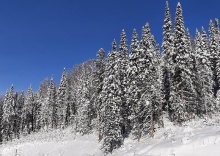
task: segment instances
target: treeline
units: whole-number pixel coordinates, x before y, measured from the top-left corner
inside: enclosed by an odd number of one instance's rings
[[[53,129],[62,129],[68,126],[74,126],[76,131],[84,135],[93,132],[97,132],[99,141],[102,141],[102,149],[107,153],[111,152],[122,145],[125,137],[131,135],[139,141],[144,136],[153,137],[155,130],[159,127],[163,127],[163,113],[167,112],[170,120],[176,124],[180,125],[184,122],[199,117],[210,116],[215,113],[218,113],[220,108],[219,102],[220,94],[219,90],[220,78],[220,38],[219,23],[216,18],[214,23],[210,20],[209,27],[209,37],[202,26],[200,33],[197,29],[195,39],[190,36],[189,30],[185,27],[180,3],[177,4],[174,27],[172,23],[168,2],[167,1],[165,11],[165,18],[163,28],[162,52],[151,33],[150,27],[148,23],[142,28],[142,32],[140,40],[135,28],[133,32],[130,46],[128,48],[126,34],[123,29],[118,47],[115,40],[112,43],[112,50],[105,57],[105,51],[101,48],[97,54],[97,59],[86,62],[76,67],[67,73],[65,68],[61,78],[60,85],[56,86],[53,79],[45,81],[41,84],[38,93],[33,93],[31,86],[26,95],[22,92],[21,94],[14,93],[13,85],[5,96],[2,108],[1,121],[1,137],[3,142],[9,141],[22,135],[27,135],[32,132],[45,131]]]

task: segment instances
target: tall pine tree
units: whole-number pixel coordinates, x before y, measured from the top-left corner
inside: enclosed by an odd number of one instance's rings
[[[171,104],[172,116],[171,116],[173,121],[180,124],[184,121],[188,120],[189,119],[189,115],[187,111],[187,107],[189,107],[194,101],[195,103],[194,96],[194,90],[192,78],[192,74],[190,68],[191,64],[191,54],[189,50],[189,45],[188,43],[185,29],[184,24],[182,13],[182,9],[180,3],[178,3],[176,11],[175,23],[174,32],[174,50],[175,54],[173,58],[173,62],[174,64],[171,69]]]
[[[103,134],[103,128],[101,123],[103,119],[102,113],[103,105],[102,100],[101,93],[103,89],[103,85],[105,69],[105,52],[102,48],[98,51],[97,55],[97,59],[95,64],[97,69],[96,68],[95,77],[96,93],[96,99],[95,99],[97,111],[97,124],[99,135],[99,142],[102,138]]]
[[[199,82],[199,87],[200,91],[199,101],[197,108],[197,114],[201,116],[201,115],[205,114],[209,114],[209,116],[212,111],[213,113],[214,106],[215,104],[213,91],[212,87],[213,83],[213,73],[211,69],[211,65],[210,58],[211,56],[209,47],[208,42],[208,38],[206,33],[203,27],[202,26],[202,31],[200,36],[197,32],[196,39],[196,49],[197,63],[198,77],[197,81]]]
[[[12,140],[14,136],[13,128],[14,124],[13,125],[14,121],[14,113],[15,115],[14,108],[14,98],[13,100],[14,93],[14,89],[13,84],[11,88],[10,87],[10,92],[8,93],[7,91],[6,93],[3,105],[3,114],[1,124],[2,124],[1,127],[2,125],[2,130],[1,134],[3,139],[3,142],[6,142]]]
[[[162,60],[161,65],[163,77],[163,89],[163,109],[169,110],[167,111],[170,112],[169,97],[170,99],[170,76],[171,68],[173,65],[173,57],[174,53],[173,48],[173,40],[172,23],[171,16],[169,7],[168,0],[166,3],[165,12],[165,16],[163,28],[163,33],[162,52]]]
[[[209,40],[209,44],[211,56],[211,64],[213,75],[212,73],[213,77],[213,90],[215,98],[218,90],[219,90],[219,86],[217,74],[217,63],[219,58],[218,57],[219,53],[218,42],[218,35],[216,33],[216,29],[212,21],[213,20],[210,20],[209,27],[209,33],[210,35]]]
[[[130,122],[128,118],[128,117],[130,113],[130,107],[127,102],[126,100],[128,84],[127,77],[128,59],[128,51],[126,35],[124,29],[123,29],[121,34],[120,41],[118,57],[117,62],[118,72],[117,70],[119,76],[119,80],[121,84],[121,98],[122,100],[121,113],[123,120],[121,124],[122,130],[123,135],[127,135],[128,132],[130,127]]]
[[[114,41],[112,45],[112,52],[108,54],[108,60],[105,71],[105,75],[102,94],[102,102],[104,106],[103,112],[103,116],[104,118],[103,123],[102,123],[104,128],[103,131],[103,143],[102,147],[106,153],[112,152],[112,150],[121,146],[123,142],[123,138],[121,130],[122,130],[121,125],[123,119],[121,115],[121,108],[123,101],[121,97],[122,91],[119,72],[118,71],[118,67],[119,69],[117,62],[119,57],[117,52],[116,51],[116,42]]]
[[[133,31],[131,43],[130,47],[129,64],[127,74],[128,72],[128,78],[129,86],[128,91],[127,102],[130,107],[130,109],[129,118],[131,123],[132,129],[132,133],[135,137],[136,139],[140,140],[141,135],[140,124],[140,120],[139,115],[140,109],[139,102],[141,95],[140,93],[141,91],[138,85],[139,81],[140,82],[138,78],[140,71],[139,73],[140,59],[140,46],[138,38],[138,35],[135,28]]]
[[[34,130],[34,94],[32,90],[32,87],[30,86],[27,92],[26,99],[25,97],[24,105],[22,109],[22,121],[21,125],[22,123],[21,129],[22,127],[22,132],[25,134],[29,133]]]
[[[57,104],[56,104],[58,107],[58,113],[57,111],[58,119],[58,127],[60,128],[64,128],[66,125],[66,116],[68,103],[67,99],[68,101],[68,87],[67,76],[66,69],[64,68],[60,82],[57,94]]]

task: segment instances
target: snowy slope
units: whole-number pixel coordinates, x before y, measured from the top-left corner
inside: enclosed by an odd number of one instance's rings
[[[143,138],[139,143],[131,138],[132,137],[125,139],[124,145],[120,149],[116,150],[112,153],[112,156],[187,156],[208,156],[206,155],[215,156],[220,156],[220,116],[216,116],[211,119],[197,119],[191,122],[185,123],[182,127],[176,126],[167,120],[165,122],[165,128],[159,130],[155,133],[155,137],[152,139],[147,138]],[[75,135],[73,130],[70,128],[62,131],[58,130],[50,132],[43,132],[25,137],[23,137],[19,140],[16,140],[0,147],[0,150],[3,156],[12,156],[16,155],[23,156],[100,156],[104,155],[100,149],[101,145],[97,140],[97,136],[94,134],[87,135],[85,136]]]
[[[129,141],[127,140],[124,146],[124,151],[121,150],[116,152],[116,155],[123,155],[130,156],[134,155],[141,156],[208,156],[206,155],[215,156],[220,156],[220,130],[219,119],[213,119],[206,121],[202,120],[195,122],[191,122],[186,124],[182,127],[173,126],[171,123],[166,122],[166,128],[158,131],[155,135],[155,139],[143,139],[139,144],[135,143],[135,145],[131,140]]]

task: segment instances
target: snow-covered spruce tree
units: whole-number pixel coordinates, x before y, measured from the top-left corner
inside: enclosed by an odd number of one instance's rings
[[[27,92],[26,99],[25,97],[24,105],[22,109],[22,121],[21,125],[22,123],[21,129],[23,134],[28,134],[32,131],[34,130],[34,116],[33,118],[34,110],[34,94],[32,90],[32,87],[30,86]]]
[[[13,84],[10,89],[10,90],[9,94],[7,91],[6,93],[3,105],[3,111],[2,122],[0,123],[2,123],[1,127],[2,125],[2,130],[1,135],[2,133],[3,142],[6,142],[12,140],[14,136],[13,127],[14,129],[14,113],[15,115],[14,108],[14,89]]]
[[[133,115],[137,115],[134,119],[132,125],[133,123],[133,131],[139,141],[142,135],[143,135],[143,131],[144,127],[143,126],[145,121],[144,120],[146,116],[146,109],[143,109],[146,107],[146,103],[142,102],[141,99],[141,98],[147,89],[146,88],[148,87],[147,84],[148,79],[147,81],[148,76],[147,72],[144,71],[148,69],[147,59],[148,55],[147,54],[147,46],[145,45],[146,41],[150,41],[150,38],[148,38],[147,33],[149,36],[149,30],[147,30],[147,26],[149,28],[148,22],[145,27],[142,28],[142,38],[139,51],[138,58],[137,70],[137,74],[136,78],[137,82],[135,82],[137,86],[133,92],[136,91],[138,91],[137,95],[139,99],[137,101],[137,105],[133,107],[135,114]]]
[[[189,119],[195,118],[198,100],[199,93],[196,91],[198,91],[197,86],[199,86],[200,85],[198,81],[198,74],[196,60],[196,54],[194,49],[193,51],[194,41],[191,36],[189,32],[189,31],[188,27],[185,32],[186,40],[186,44],[187,52],[189,53],[188,64],[190,78],[192,82],[193,93],[192,91],[189,99],[187,99],[188,103],[186,109],[188,116]]]
[[[12,136],[9,136],[13,134],[11,126],[9,122],[10,116],[10,110],[13,110],[12,106],[8,105],[8,99],[9,95],[8,91],[7,91],[4,98],[3,106],[2,110],[3,108],[3,111],[1,123],[1,133],[3,142],[9,141],[11,137]]]
[[[89,110],[91,103],[89,95],[88,84],[88,82],[85,77],[86,77],[88,73],[85,72],[87,72],[84,65],[81,66],[83,67],[81,72],[82,72],[81,76],[82,76],[79,81],[80,81],[79,95],[81,95],[78,98],[78,109],[77,113],[78,123],[78,131],[83,135],[88,133],[91,129],[91,121],[89,117],[90,110]]]
[[[163,93],[163,74],[161,64],[162,64],[162,60],[161,55],[160,48],[159,44],[156,44],[155,49],[156,54],[155,57],[154,65],[155,69],[154,68],[153,72],[155,71],[154,75],[156,79],[154,81],[154,88],[151,89],[154,89],[153,94],[153,102],[154,116],[154,120],[159,127],[164,127],[163,118],[163,102],[162,104],[163,98],[162,99]]]
[[[195,56],[197,71],[197,85],[195,89],[197,93],[197,98],[195,104],[196,105],[195,114],[200,117],[201,116],[203,115],[204,111],[203,111],[205,107],[203,107],[204,103],[202,101],[202,83],[199,81],[201,80],[200,77],[200,64],[199,66],[200,61],[199,61],[202,49],[201,46],[202,45],[201,40],[201,36],[202,36],[198,30],[197,28],[196,30],[196,34],[194,44],[195,42],[194,52],[195,50]]]
[[[58,115],[57,114],[58,108],[56,100],[57,95],[56,92],[56,87],[53,77],[53,75],[50,81],[50,85],[49,86],[47,95],[48,97],[47,101],[50,109],[49,108],[50,113],[49,111],[50,115],[50,121],[49,119],[51,126],[51,128],[56,128],[57,126]]]
[[[51,128],[56,128],[57,124],[57,118],[58,120],[57,111],[56,94],[56,87],[54,82],[53,77],[52,77],[49,84],[47,91],[47,95],[43,100],[41,94],[38,93],[38,99],[42,99],[38,101],[41,103],[40,121],[41,123],[41,129],[46,130],[47,130]]]
[[[58,118],[57,111],[58,108],[56,100],[56,87],[54,82],[53,77],[52,77],[47,87],[47,90],[46,97],[42,99],[42,97],[39,90],[38,97],[39,101],[41,104],[41,110],[40,114],[41,120],[40,118],[41,125],[41,129],[43,130],[47,130],[52,128],[56,128],[57,126],[57,122]]]
[[[219,59],[218,57],[219,55],[219,50],[218,45],[219,47],[218,39],[218,35],[216,33],[216,29],[212,21],[213,20],[210,20],[209,27],[209,33],[210,35],[209,40],[209,44],[211,56],[211,64],[213,75],[212,73],[213,77],[213,90],[215,98],[218,90],[219,90],[219,86],[217,74],[217,63]]]
[[[84,63],[78,66],[75,70],[75,71],[77,75],[75,75],[75,95],[77,111],[76,116],[76,130],[80,132],[82,134],[86,134],[90,132],[93,128],[97,128],[94,126],[98,124],[95,122],[97,122],[96,118],[97,118],[96,112],[97,112],[95,104],[95,94],[96,96],[94,81],[95,62],[94,60],[90,60],[90,61]]]
[[[69,85],[70,96],[72,101],[70,106],[71,112],[71,123],[75,128],[75,133],[78,129],[78,119],[79,121],[78,114],[78,109],[80,105],[79,99],[81,98],[81,87],[82,69],[81,71],[82,66],[80,64],[79,66],[75,66],[73,70],[70,72],[69,77]]]
[[[140,47],[138,37],[138,35],[135,28],[133,31],[131,43],[130,47],[129,64],[127,72],[128,74],[128,84],[129,84],[127,92],[128,94],[127,98],[127,102],[130,107],[130,114],[129,118],[131,123],[132,129],[132,133],[135,137],[136,139],[140,140],[141,134],[140,124],[139,122],[140,120],[139,115],[140,109],[139,102],[141,95],[141,90],[140,90],[138,85],[139,81],[139,68],[138,68],[140,65]]]
[[[37,132],[38,131],[41,129],[41,117],[42,103],[40,102],[40,98],[39,93],[34,93],[33,96],[33,101],[34,99],[33,104],[33,131]],[[45,98],[44,101],[45,103]]]
[[[103,124],[104,129],[103,130],[103,143],[102,148],[104,149],[105,153],[108,153],[114,151],[112,150],[121,146],[123,142],[123,137],[121,131],[121,124],[123,119],[121,115],[122,98],[121,97],[122,90],[121,86],[120,77],[118,70],[118,63],[117,63],[119,55],[116,51],[116,43],[117,42],[113,41],[112,46],[112,52],[108,54],[107,62],[105,70],[105,75],[104,80],[103,89],[101,93],[102,98],[102,102],[104,106],[103,113],[104,119],[101,124]]]
[[[14,89],[13,84],[10,89],[10,91],[8,97],[8,103],[13,109],[10,116],[11,120],[10,123],[13,135],[12,137],[11,135],[11,139],[15,138],[19,138],[19,128],[20,124],[19,126],[20,117],[18,113],[19,109],[18,111],[18,93],[14,93]]]
[[[34,131],[37,131],[41,129],[45,128],[44,117],[47,116],[46,112],[46,108],[44,107],[46,104],[47,95],[47,91],[49,86],[49,82],[50,82],[48,78],[47,78],[45,79],[44,79],[42,83],[41,83],[38,91],[36,92],[38,93],[33,93],[33,100],[34,98],[33,107],[33,113],[34,127]]]
[[[45,106],[47,101],[46,102],[47,98],[47,92],[49,85],[50,82],[48,78],[47,78],[45,79],[44,79],[41,83],[39,87],[39,89],[35,95],[34,93],[34,111],[35,127],[35,131],[41,129],[41,130],[45,128],[45,125],[49,126],[47,125],[49,124],[45,124],[45,117],[48,115],[47,110]]]
[[[142,40],[141,55],[145,56],[143,57],[145,61],[144,67],[145,65],[144,71],[141,75],[140,73],[141,82],[145,85],[142,89],[142,93],[141,102],[144,108],[140,110],[146,110],[146,112],[142,112],[143,124],[143,134],[153,137],[154,133],[154,128],[156,124],[157,123],[161,125],[161,111],[162,106],[161,99],[161,87],[160,66],[160,55],[159,48],[155,41],[153,36],[151,33],[149,24],[147,23],[144,28],[144,29],[142,33]]]
[[[57,102],[56,100],[57,104],[56,104],[58,107],[58,113],[57,111],[58,119],[58,128],[65,128],[66,124],[66,115],[68,104],[68,100],[67,102],[68,98],[68,85],[66,69],[64,68],[60,82],[57,94]]]
[[[187,107],[194,102],[195,102],[193,82],[192,81],[192,75],[190,65],[191,67],[191,54],[189,50],[187,38],[185,31],[184,23],[182,13],[182,9],[180,3],[178,3],[176,10],[175,24],[174,31],[174,50],[175,54],[173,59],[174,61],[174,65],[172,66],[171,73],[171,100],[170,98],[172,114],[171,115],[171,120],[179,124],[189,119],[189,115],[187,112]]]
[[[41,94],[44,92],[41,87],[41,85],[39,89],[37,92],[34,96],[34,99],[38,107],[39,107],[36,116],[37,114],[36,120],[37,118],[36,123],[36,128],[37,130],[41,130],[45,129],[45,116],[47,116],[47,109],[45,108],[46,102],[46,98],[45,94]]]
[[[48,130],[51,123],[49,120],[50,118],[49,108],[48,97],[43,98],[40,92],[41,92],[41,90],[40,88],[37,94],[37,101],[40,106],[41,106],[40,109],[41,109],[40,114],[39,126],[42,131],[46,131]]]
[[[199,98],[197,106],[197,115],[201,116],[202,115],[204,114],[209,115],[214,111],[215,101],[212,87],[213,83],[211,65],[210,58],[211,56],[208,43],[208,38],[206,33],[203,27],[202,28],[201,36],[197,31],[196,40],[196,55],[197,65],[198,75],[197,80],[199,88],[198,89],[199,94]]]
[[[13,105],[14,113],[14,117],[13,128],[14,138],[19,138],[20,134],[19,135],[20,121],[19,106],[18,100],[19,94],[17,92],[13,95],[14,103],[14,107]]]
[[[153,122],[152,120],[150,121],[152,126],[150,128],[148,131],[150,132],[149,134],[152,138],[154,134],[154,126],[155,128],[157,123],[157,126],[161,127],[163,126],[162,113],[162,97],[161,99],[162,93],[162,77],[161,64],[161,60],[160,49],[158,43],[157,45],[153,35],[150,36],[152,36],[152,40],[150,44],[149,42],[149,46],[151,44],[153,45],[148,47],[153,49],[151,50],[152,54],[148,53],[149,56],[147,57],[152,61],[148,69],[148,72],[150,75],[148,79],[151,81],[151,87],[149,83],[148,85],[150,86],[150,94],[149,94],[146,96],[150,95],[150,103],[152,103],[152,107],[153,117]],[[151,59],[150,57],[153,55],[153,56]],[[151,32],[150,33],[151,35]]]
[[[143,135],[149,135],[153,137],[155,123],[159,122],[155,120],[159,119],[159,118],[155,116],[155,111],[160,109],[157,109],[161,103],[160,99],[154,95],[158,94],[155,92],[157,87],[159,77],[158,76],[158,61],[156,43],[153,36],[152,36],[148,22],[142,30],[142,36],[140,54],[140,66],[138,67],[139,71],[138,80],[139,78],[138,88],[142,91],[140,92],[141,96],[141,97],[139,105],[141,106],[139,114],[140,114],[140,124],[142,131]]]
[[[67,85],[68,83],[67,87],[68,85],[67,90],[67,106],[66,117],[65,122],[66,120],[66,126],[72,125],[70,124],[73,123],[74,118],[73,113],[74,102],[72,97],[71,95],[70,80],[68,76],[67,78]]]
[[[117,63],[119,75],[119,80],[121,84],[121,96],[122,102],[121,111],[121,115],[123,119],[122,124],[121,122],[122,132],[123,135],[127,135],[128,132],[130,128],[130,122],[128,118],[130,114],[130,107],[127,102],[127,96],[128,80],[127,76],[128,60],[128,50],[127,43],[126,34],[124,30],[123,28],[120,38],[120,41],[118,57]]]
[[[163,109],[168,111],[169,114],[170,110],[169,100],[170,96],[170,76],[171,66],[173,66],[173,57],[174,53],[173,48],[173,40],[172,23],[171,16],[168,1],[166,1],[165,14],[165,16],[163,28],[163,33],[162,52],[162,57],[161,68],[163,76],[162,83],[163,83],[162,87],[163,93],[162,97],[163,99]]]
[[[58,128],[64,128],[70,124],[72,116],[71,111],[72,113],[72,98],[70,90],[70,84],[69,80],[67,76],[66,69],[64,68],[61,79],[57,93],[57,98],[56,102],[57,110],[57,118],[58,116],[57,124]]]
[[[22,111],[24,104],[25,97],[24,92],[23,90],[19,95],[18,93],[17,102],[17,113],[16,111],[17,115],[17,123],[19,132],[19,136],[18,136],[19,138],[21,133],[22,135],[22,126],[21,128],[22,124]]]
[[[77,102],[75,92],[76,94],[75,84],[74,80],[76,80],[72,77],[74,77],[72,72],[71,71],[68,78],[68,82],[69,90],[68,88],[69,94],[69,118],[68,122],[69,122],[68,124],[73,126],[74,128],[74,125],[76,122],[75,123],[76,119],[76,109],[77,111],[76,104]],[[57,109],[53,110],[56,111],[56,110]],[[57,107],[58,109],[58,106]]]
[[[101,93],[103,88],[103,84],[105,68],[105,52],[102,48],[98,51],[97,55],[97,59],[95,63],[96,69],[95,73],[94,74],[95,83],[94,83],[96,87],[96,92],[95,99],[96,107],[97,123],[96,127],[97,127],[99,134],[99,141],[102,140],[103,130],[103,126],[102,128],[100,123],[101,123],[103,119],[102,113],[103,105],[101,99],[102,101]]]
[[[218,91],[220,87],[220,34],[219,25],[219,21],[216,17],[215,22],[215,26],[216,32],[215,36],[216,34],[217,46],[217,58],[216,69],[217,79],[218,83],[215,84],[217,85],[216,88],[217,88],[218,85]],[[220,109],[219,107],[218,110]]]

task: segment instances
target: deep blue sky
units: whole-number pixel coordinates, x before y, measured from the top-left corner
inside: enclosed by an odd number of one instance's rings
[[[133,28],[137,28],[140,38],[142,26],[147,22],[151,23],[149,24],[157,42],[161,45],[162,35],[162,28],[164,17],[165,0],[73,0],[0,0],[0,59],[0,94],[4,94],[13,83],[16,91],[26,90],[31,83],[35,92],[38,90],[40,82],[42,82],[44,78],[49,77],[53,74],[58,85],[63,68],[71,69],[75,65],[96,57],[97,50],[102,47],[108,52],[111,48],[111,43],[114,38],[119,42],[121,30],[125,28],[129,44]],[[219,18],[220,12],[220,0],[214,0],[210,1],[206,0],[180,0],[183,10],[183,14],[185,21],[185,26],[189,27],[192,36],[194,36],[196,28],[203,26],[208,30],[208,24],[210,19]],[[169,2],[173,21],[178,0],[170,0]]]

